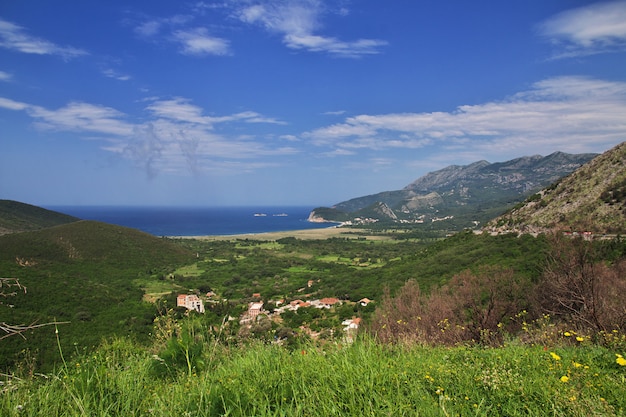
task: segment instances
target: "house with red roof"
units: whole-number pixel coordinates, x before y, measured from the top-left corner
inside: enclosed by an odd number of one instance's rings
[[[198,296],[194,294],[179,294],[177,298],[177,307],[184,307],[188,309],[188,310],[192,310],[196,311],[200,313],[204,313],[205,311],[204,305],[202,300]]]

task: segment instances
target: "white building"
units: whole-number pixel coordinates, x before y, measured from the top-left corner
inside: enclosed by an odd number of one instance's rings
[[[194,310],[200,313],[204,313],[205,311],[204,305],[202,300],[198,296],[194,294],[180,294],[177,298],[177,306],[181,307],[181,306],[186,308],[189,310]]]

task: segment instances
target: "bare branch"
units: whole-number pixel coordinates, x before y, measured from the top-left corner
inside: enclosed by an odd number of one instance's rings
[[[62,324],[67,324],[71,322],[53,322],[38,324],[33,323],[29,325],[13,325],[2,322],[0,325],[0,330],[6,334],[0,336],[0,340],[7,338],[14,335],[20,335],[23,339],[27,339],[22,333],[27,331],[46,326]]]

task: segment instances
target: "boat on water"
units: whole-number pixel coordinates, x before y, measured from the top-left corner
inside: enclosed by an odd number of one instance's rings
[[[286,217],[289,215],[285,213],[279,213],[277,214],[273,214],[274,217]]]
[[[268,215],[264,213],[263,213],[255,213],[254,216],[257,217],[264,217]]]

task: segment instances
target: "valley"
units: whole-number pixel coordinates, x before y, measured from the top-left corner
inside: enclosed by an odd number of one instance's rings
[[[395,414],[412,407],[465,414],[472,409],[481,415],[512,415],[522,405],[536,411],[555,406],[563,415],[581,414],[591,406],[601,415],[620,415],[626,407],[621,380],[626,364],[626,311],[624,307],[626,245],[620,225],[624,151],[623,145],[598,158],[558,182],[512,207],[485,228],[422,228],[406,223],[373,224],[291,232],[213,237],[156,237],[131,229],[93,221],[66,219],[50,227],[38,222],[0,236],[0,267],[3,277],[0,323],[6,334],[0,341],[0,364],[3,374],[0,409],[9,416],[25,410],[83,407],[118,407],[120,416],[132,408],[146,414],[168,415],[172,408],[162,398],[175,398],[174,409],[190,410],[186,400],[200,401],[196,407],[204,412],[275,415],[276,407],[301,416],[303,407],[323,416],[338,404],[327,389],[362,379],[360,371],[379,369],[363,391],[363,398],[377,399],[376,409],[389,407]],[[588,222],[588,205],[576,203],[586,214],[563,210],[559,222],[537,230],[529,207],[559,207],[563,199],[588,201],[601,212],[614,210],[611,232]],[[257,387],[242,383],[252,377],[271,382],[265,401],[252,400],[247,394],[258,396]],[[294,381],[284,373],[316,376],[295,392]],[[123,388],[124,404],[104,394],[113,385]],[[369,407],[355,396],[345,410],[365,410]],[[505,405],[493,386],[518,396]],[[567,195],[568,190],[586,189],[590,183],[603,186],[594,191]],[[183,386],[192,389],[189,395],[172,394]],[[589,172],[605,173],[605,181],[590,176]],[[140,385],[127,383],[130,377],[145,381]],[[420,369],[408,365],[414,360],[424,364]],[[519,221],[514,216],[523,209],[526,217]],[[470,379],[457,377],[471,368]],[[398,391],[399,384],[414,388]],[[49,381],[37,375],[54,375]],[[280,357],[280,366],[269,358]],[[537,390],[537,379],[545,383]]]

